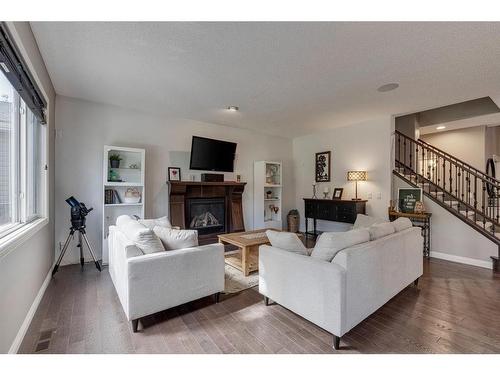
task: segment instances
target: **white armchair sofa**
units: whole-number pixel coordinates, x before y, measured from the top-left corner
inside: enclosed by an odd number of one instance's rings
[[[116,226],[109,226],[109,271],[121,303],[128,320],[132,322],[133,331],[137,332],[139,319],[148,315],[161,311],[213,294],[217,303],[220,294],[224,289],[224,247],[220,244],[214,244],[176,250],[163,251],[145,255]]]
[[[265,245],[259,247],[259,291],[265,298],[266,306],[270,299],[312,322],[334,335],[334,347],[338,350],[342,336],[382,306],[412,282],[416,284],[423,271],[421,228],[409,228],[381,238],[350,247],[340,251],[330,262]]]

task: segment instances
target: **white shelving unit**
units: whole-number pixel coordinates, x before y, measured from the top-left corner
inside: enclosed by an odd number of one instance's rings
[[[103,228],[102,232],[103,236],[102,241],[102,256],[103,264],[108,264],[108,242],[109,226],[116,224],[116,218],[121,215],[136,215],[141,218],[144,218],[145,180],[145,149],[111,146],[104,146],[103,165],[103,217],[102,222]],[[141,195],[139,203],[124,203],[125,193],[129,188],[135,189],[139,191]],[[118,196],[121,202],[106,203],[106,190],[114,190]],[[122,159],[118,168],[112,168],[109,159],[111,154],[119,154]]]
[[[271,228],[282,230],[282,166],[281,162],[261,161],[256,161],[254,164],[254,229]]]

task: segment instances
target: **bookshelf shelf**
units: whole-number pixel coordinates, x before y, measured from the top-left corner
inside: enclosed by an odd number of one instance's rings
[[[281,162],[267,161],[256,161],[254,164],[254,229],[272,228],[281,230],[283,226],[282,221],[282,166]]]
[[[121,215],[135,215],[144,219],[145,185],[145,149],[114,146],[104,146],[103,161],[103,214],[102,223],[103,227],[102,234],[102,258],[103,264],[108,264],[108,240],[109,226],[115,225],[117,217]],[[140,196],[140,203],[125,203],[124,199],[127,191],[139,192]],[[119,168],[112,168],[109,161],[110,154],[119,154],[121,159]],[[128,166],[134,164],[140,168],[129,168]],[[116,180],[121,179],[125,181],[108,181],[110,178]]]

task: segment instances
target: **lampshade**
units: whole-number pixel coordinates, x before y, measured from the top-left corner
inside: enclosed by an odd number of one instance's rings
[[[367,179],[367,171],[348,171],[347,174],[347,180],[350,181],[366,181]]]

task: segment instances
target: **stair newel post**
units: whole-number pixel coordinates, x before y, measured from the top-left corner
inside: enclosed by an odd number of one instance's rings
[[[414,162],[415,166],[414,170],[416,174],[416,181],[418,185],[418,182],[418,148],[418,143],[415,143],[415,145],[412,145],[412,150],[413,150],[415,146],[415,155]]]
[[[399,133],[397,133],[398,150],[398,156],[397,160],[400,168],[400,164],[401,158],[400,159],[401,148],[401,137]]]

